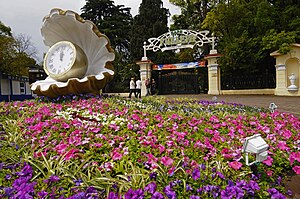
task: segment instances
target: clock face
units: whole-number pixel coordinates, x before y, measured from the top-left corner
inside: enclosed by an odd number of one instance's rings
[[[62,41],[55,44],[50,48],[46,56],[45,63],[45,67],[49,74],[55,75],[59,75],[64,73],[68,71],[71,68],[75,61],[76,57],[76,50],[74,46],[71,42],[66,41]]]

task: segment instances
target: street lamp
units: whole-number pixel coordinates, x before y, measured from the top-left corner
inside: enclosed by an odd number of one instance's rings
[[[269,146],[264,140],[259,133],[255,135],[246,138],[244,143],[242,152],[245,153],[246,159],[246,164],[247,166],[251,166],[252,164],[266,160],[268,155],[268,151]],[[249,164],[248,158],[248,154],[251,153],[256,154],[256,160],[250,163]]]

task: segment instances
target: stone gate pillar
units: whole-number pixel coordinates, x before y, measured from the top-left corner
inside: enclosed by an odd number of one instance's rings
[[[141,61],[136,62],[140,67],[140,78],[142,82],[141,95],[144,96],[146,95],[146,90],[145,81],[148,77],[151,81],[151,68],[153,63],[149,60],[142,59]]]
[[[221,93],[221,83],[220,70],[219,66],[217,62],[217,58],[221,57],[221,55],[217,53],[217,50],[211,50],[209,55],[205,56],[205,58],[208,62],[208,66],[207,64],[208,70],[208,88],[209,86],[208,94],[215,95],[220,95]]]
[[[274,57],[276,60],[276,82],[275,95],[284,96],[300,96],[300,44],[290,44],[291,51],[289,53],[285,54],[279,53],[279,51],[272,52],[270,55]]]

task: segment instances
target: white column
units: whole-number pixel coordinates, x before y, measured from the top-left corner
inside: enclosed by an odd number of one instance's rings
[[[222,55],[217,54],[217,51],[215,50],[211,50],[209,55],[208,55],[204,58],[208,60],[208,66],[207,64],[208,70],[208,75],[209,87],[208,94],[215,95],[220,95],[221,93],[221,82],[219,64],[218,66],[217,59]]]
[[[281,95],[285,93],[286,93],[287,89],[287,85],[286,70],[286,65],[284,64],[277,64],[279,65],[275,65],[276,69],[276,82],[275,95]]]
[[[140,66],[140,78],[142,82],[141,95],[144,96],[146,95],[146,90],[145,81],[148,77],[151,81],[151,68],[153,63],[149,60],[145,60],[141,59],[143,60],[136,63],[137,64]]]

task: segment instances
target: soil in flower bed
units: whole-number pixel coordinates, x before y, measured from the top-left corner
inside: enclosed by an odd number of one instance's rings
[[[287,190],[291,190],[293,193],[293,194],[292,198],[295,199],[300,199],[300,175],[295,175],[289,178],[284,182],[285,186],[285,187]]]

